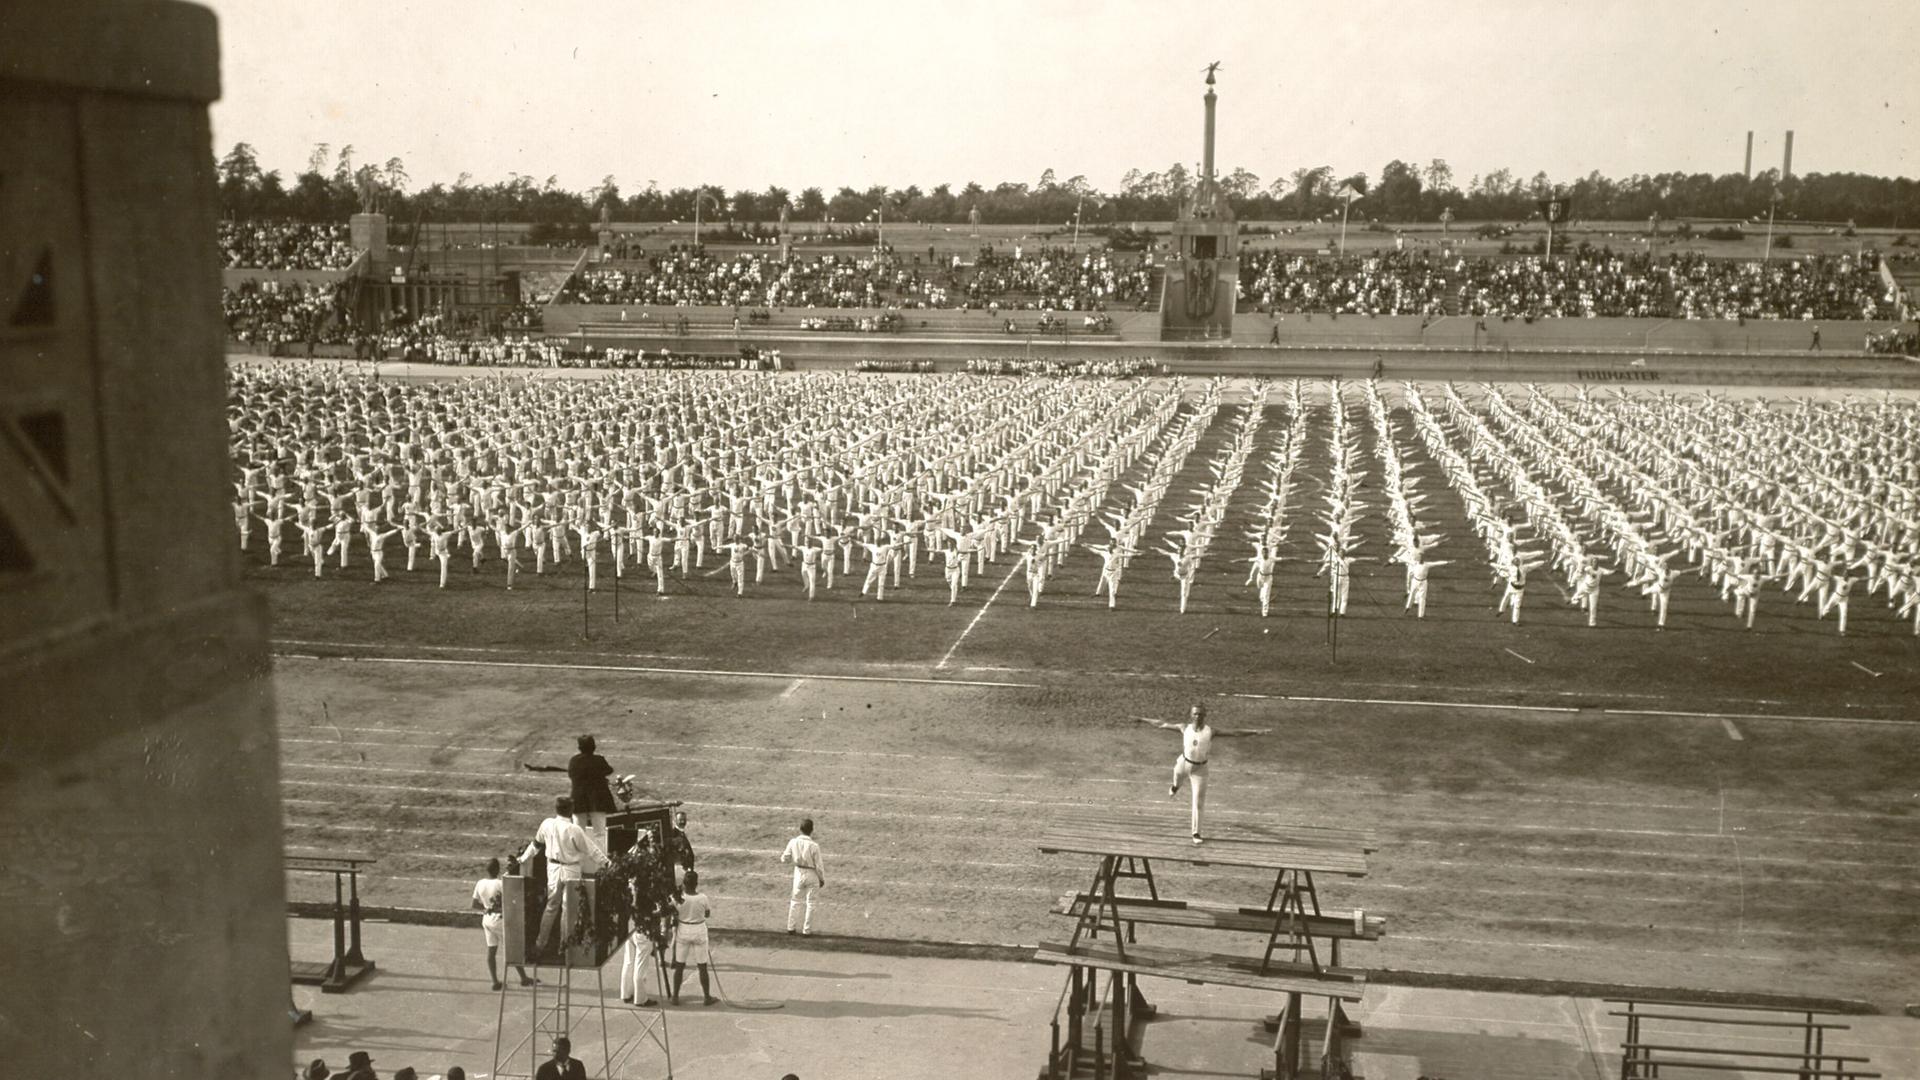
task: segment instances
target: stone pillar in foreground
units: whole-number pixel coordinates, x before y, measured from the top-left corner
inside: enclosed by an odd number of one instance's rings
[[[281,825],[264,603],[241,589],[227,464],[223,339],[208,106],[219,94],[216,23],[208,10],[168,0],[63,0],[0,6],[0,853],[0,1063],[9,1076],[116,1077],[284,1076],[292,1059]]]

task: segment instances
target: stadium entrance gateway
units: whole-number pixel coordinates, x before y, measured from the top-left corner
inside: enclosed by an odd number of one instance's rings
[[[1172,226],[1175,250],[1165,271],[1161,302],[1161,340],[1230,342],[1238,291],[1237,226],[1230,203],[1215,179],[1215,64],[1207,68],[1203,163],[1202,172],[1191,197]]]

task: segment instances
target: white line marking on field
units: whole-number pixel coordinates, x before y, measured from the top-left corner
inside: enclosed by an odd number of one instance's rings
[[[377,650],[391,647],[391,643],[344,642],[301,639],[276,639],[271,640],[272,646],[307,646],[312,647]],[[693,661],[711,661],[710,657],[691,655],[639,653],[615,653],[594,652],[577,654],[605,658]],[[420,646],[438,652],[481,653],[507,653],[516,651],[494,647],[465,647],[445,645]]]
[[[975,627],[991,605],[1005,588],[1020,567],[1017,562],[1009,571],[1000,584],[983,605],[936,666],[935,670],[944,669],[960,646]],[[928,681],[944,681],[942,680],[924,680]]]
[[[1505,648],[1504,651],[1517,658],[1531,665],[1537,662],[1509,648]]]
[[[797,678],[779,695],[781,700],[786,700],[799,690],[806,680]]]
[[[1721,722],[1730,739],[1737,741],[1744,741],[1743,735],[1735,725],[1731,719],[1722,716]]]
[[[1853,666],[1875,678],[1881,677],[1882,673],[1871,669],[1855,661],[1849,661]]]
[[[837,674],[800,674],[788,672],[677,668],[630,665],[606,665],[547,662],[476,660],[374,656],[311,657],[298,654],[278,654],[284,658],[323,660],[348,664],[361,663],[410,664],[440,666],[494,667],[546,670],[562,670],[681,676],[788,679],[804,679],[872,683],[901,683],[925,685],[1031,689],[1040,684],[998,681],[896,676],[868,676]]]
[[[1665,716],[1695,718],[1748,720],[1753,721],[1795,721],[1894,726],[1912,726],[1912,722],[1908,721],[1861,717],[1841,717],[1783,714],[1728,713],[1641,709],[1602,709],[1603,713],[1613,715]]]
[[[1533,712],[1578,713],[1581,709],[1564,706],[1546,706],[1429,701],[1312,696],[1247,693],[1228,693],[1221,696],[1252,699],[1344,704],[1362,704],[1449,708],[1502,710]]]

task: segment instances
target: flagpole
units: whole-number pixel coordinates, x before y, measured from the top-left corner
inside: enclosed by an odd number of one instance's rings
[[[1350,189],[1343,203],[1343,211],[1339,255],[1344,258],[1344,249],[1347,226],[1348,214],[1353,196]]]

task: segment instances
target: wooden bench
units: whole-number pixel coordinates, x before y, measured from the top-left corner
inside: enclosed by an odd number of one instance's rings
[[[1265,974],[1259,957],[1135,945],[1127,947],[1124,956],[1112,946],[1084,943],[1070,948],[1067,942],[1040,942],[1033,958],[1038,962],[1066,966],[1082,966],[1132,975],[1178,979],[1195,985],[1225,985],[1278,993],[1319,995],[1350,1002],[1361,1001],[1367,980],[1364,973],[1348,969],[1325,968],[1316,974],[1308,965],[1277,961],[1268,962]]]
[[[1847,1030],[1849,1025],[1818,1020],[1822,1014],[1809,1009],[1786,1009],[1761,1006],[1640,999],[1605,999],[1608,1004],[1624,1004],[1627,1008],[1607,1013],[1626,1020],[1622,1048],[1621,1080],[1653,1080],[1665,1069],[1679,1068],[1710,1071],[1795,1075],[1807,1080],[1867,1080],[1881,1075],[1861,1068],[1870,1058],[1828,1052],[1825,1047],[1827,1032]],[[1650,1041],[1643,1034],[1643,1025],[1651,1020],[1714,1027],[1761,1028],[1800,1033],[1801,1049],[1794,1051],[1694,1045]],[[1728,1015],[1741,1012],[1759,1015]]]
[[[1831,1078],[1835,1080],[1875,1080],[1881,1073],[1860,1071],[1848,1065],[1849,1062],[1870,1063],[1870,1058],[1827,1054],[1816,1067],[1809,1065],[1804,1055],[1797,1053],[1639,1043],[1622,1043],[1622,1050],[1636,1052],[1646,1064],[1652,1065],[1655,1071],[1645,1075],[1656,1076],[1659,1069],[1696,1069],[1748,1073],[1789,1074],[1808,1080]],[[1736,1060],[1711,1061],[1672,1057],[1652,1058],[1653,1053],[1665,1054],[1714,1055],[1731,1058],[1775,1060],[1798,1063],[1773,1065]]]
[[[1116,897],[1115,903],[1122,921],[1210,930],[1216,930],[1266,935],[1272,932],[1280,913],[1266,908],[1247,906],[1239,907],[1195,901]],[[1363,930],[1355,932],[1351,913],[1324,912],[1303,917],[1306,932],[1312,936],[1340,940],[1378,940],[1385,929],[1385,917],[1363,914]],[[1051,914],[1079,918],[1086,907],[1099,906],[1103,900],[1084,892],[1065,894],[1055,900]]]

